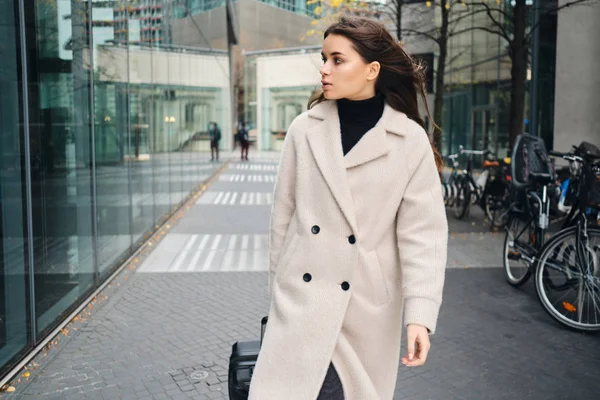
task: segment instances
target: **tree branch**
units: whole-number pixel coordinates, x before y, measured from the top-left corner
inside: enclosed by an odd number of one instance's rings
[[[545,16],[549,14],[557,13],[562,9],[574,6],[581,5],[589,5],[595,2],[598,2],[598,0],[574,0],[564,4],[562,6],[550,8],[544,7],[545,11],[539,16]],[[541,19],[539,19],[529,30],[529,32],[525,35],[524,39],[526,43],[530,41],[533,33],[539,26]]]
[[[483,2],[476,2],[478,3],[473,3],[474,5],[484,7],[487,14],[493,25],[503,32],[503,37],[508,38],[509,36],[504,24],[503,24],[495,18],[492,12],[498,12],[508,20],[512,21],[512,16],[504,11],[497,8],[491,8],[487,3]]]
[[[446,66],[450,66],[460,57],[468,50],[470,49],[470,46],[464,46],[464,48],[450,59],[446,61]]]
[[[505,39],[509,44],[512,48],[512,39],[506,35],[507,34],[503,31],[498,31],[491,28],[485,27],[475,26],[477,27],[471,27],[459,30],[460,31],[452,31],[454,32],[448,34],[448,38],[464,33],[474,30],[479,30],[498,35]]]
[[[512,15],[501,8],[499,7],[491,7],[486,3],[488,2],[472,2],[467,4],[474,7],[484,7],[487,11],[489,10],[500,13],[504,18],[508,19],[512,19]]]
[[[440,38],[436,37],[429,33],[412,29],[402,29],[403,34],[405,34],[408,36],[422,36],[427,38],[433,41],[439,45],[440,43]]]

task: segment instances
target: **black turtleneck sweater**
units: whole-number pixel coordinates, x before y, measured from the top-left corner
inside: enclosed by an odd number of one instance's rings
[[[366,132],[373,128],[382,116],[384,108],[384,96],[379,93],[369,99],[355,101],[346,99],[341,99],[337,100],[338,111],[340,122],[341,134],[343,151],[345,155],[354,147]]]

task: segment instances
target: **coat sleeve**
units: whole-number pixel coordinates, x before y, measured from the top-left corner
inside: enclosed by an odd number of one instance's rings
[[[284,140],[274,188],[273,204],[270,217],[269,240],[269,275],[268,280],[269,294],[271,292],[283,243],[287,233],[290,222],[296,207],[296,195],[295,191],[296,183],[296,150],[294,145],[293,132],[293,122]]]
[[[413,171],[407,186],[397,214],[396,229],[401,268],[402,290],[404,301],[404,325],[415,324],[425,326],[432,334],[435,332],[439,310],[441,303],[447,257],[448,227],[440,181],[433,154],[425,132],[419,142],[419,149],[412,154],[416,156],[408,167]]]

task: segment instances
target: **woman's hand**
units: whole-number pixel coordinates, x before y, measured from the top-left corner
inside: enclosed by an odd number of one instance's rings
[[[406,328],[407,338],[407,346],[408,354],[402,358],[402,363],[409,367],[423,366],[425,362],[430,348],[430,342],[427,328],[420,325],[409,324]]]

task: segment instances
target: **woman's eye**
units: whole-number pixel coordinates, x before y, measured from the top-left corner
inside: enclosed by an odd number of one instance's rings
[[[339,58],[335,58],[334,60],[335,64],[339,64],[343,61]]]

